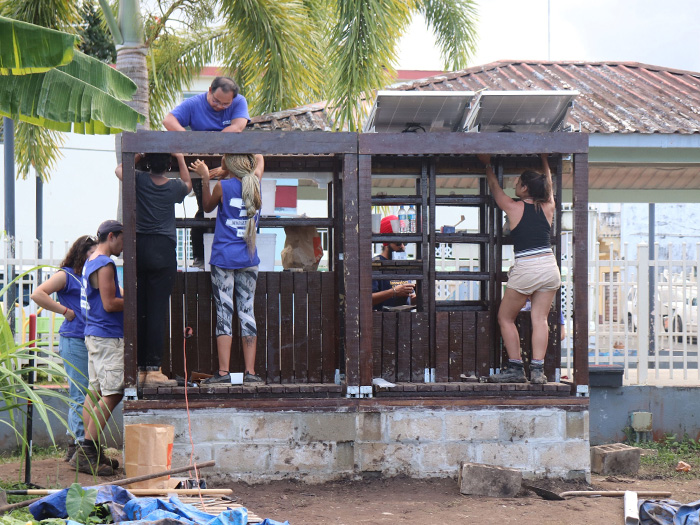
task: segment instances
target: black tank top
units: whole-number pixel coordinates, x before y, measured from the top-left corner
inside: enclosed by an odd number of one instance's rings
[[[550,235],[551,227],[542,209],[536,209],[535,205],[523,202],[524,206],[523,216],[517,226],[511,230],[511,235],[514,245],[515,257],[518,258],[548,253],[552,253]]]

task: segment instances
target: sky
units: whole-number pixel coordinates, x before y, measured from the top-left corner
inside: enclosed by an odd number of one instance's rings
[[[549,0],[550,22],[550,56],[548,57],[547,18],[548,0],[482,0],[478,2],[479,19],[477,27],[478,41],[476,53],[469,66],[480,65],[503,59],[613,61],[629,61],[700,72],[700,32],[696,24],[700,17],[700,1],[692,0]],[[443,69],[439,53],[422,17],[417,17],[401,42],[397,69]]]

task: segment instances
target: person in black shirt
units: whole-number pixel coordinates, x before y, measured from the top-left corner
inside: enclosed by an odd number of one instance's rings
[[[408,304],[409,298],[415,298],[414,285],[408,283],[404,280],[372,280],[372,302],[374,311],[380,311],[385,307],[394,307]],[[376,260],[391,260],[393,252],[405,252],[405,243],[384,243],[382,253],[374,258]],[[391,220],[399,220],[395,215],[390,215],[382,219],[380,233],[384,234],[388,234],[392,233]]]

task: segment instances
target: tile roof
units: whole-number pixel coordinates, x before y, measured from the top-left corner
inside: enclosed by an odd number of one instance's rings
[[[391,85],[388,89],[398,90],[445,91],[468,90],[553,90],[572,89],[580,92],[566,122],[575,130],[592,133],[644,133],[685,134],[700,133],[700,73],[631,62],[520,61],[504,60],[410,82]],[[255,117],[248,125],[248,129],[273,130],[331,131],[331,126],[323,101],[301,107]]]
[[[519,61],[504,60],[406,83],[393,85],[388,89],[431,91],[483,90],[554,90],[571,89],[580,91],[567,120],[574,130],[592,133],[676,133],[685,134],[700,133],[700,73],[679,70],[632,62]]]
[[[276,130],[285,131],[331,131],[331,127],[326,110],[326,105],[324,101],[295,108],[253,117],[248,124],[246,129],[257,131],[272,131]]]

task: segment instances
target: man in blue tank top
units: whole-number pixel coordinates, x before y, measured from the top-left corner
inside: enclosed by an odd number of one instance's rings
[[[187,126],[193,131],[209,131],[240,132],[244,130],[250,119],[248,111],[247,101],[243,95],[239,94],[239,88],[235,81],[228,77],[216,77],[209,88],[208,92],[186,99],[166,116],[163,122],[164,127],[169,131],[186,131]],[[204,247],[203,240],[204,228],[193,228],[191,232],[192,249],[195,266],[204,267]],[[197,199],[198,209],[194,218],[204,218],[204,213],[202,206],[202,187],[200,179],[193,179],[193,189]]]
[[[113,475],[115,466],[107,459],[99,442],[102,432],[114,409],[123,397],[124,355],[123,326],[123,314],[124,304],[114,261],[110,257],[121,255],[123,244],[123,226],[119,221],[109,220],[102,223],[98,229],[98,244],[95,251],[86,262],[83,269],[83,286],[81,294],[81,308],[85,321],[85,341],[88,352],[88,374],[90,389],[85,401],[83,412],[85,437],[69,464],[78,471],[103,476]]]

